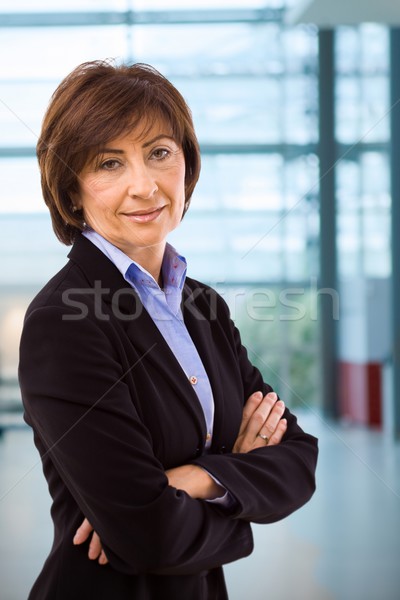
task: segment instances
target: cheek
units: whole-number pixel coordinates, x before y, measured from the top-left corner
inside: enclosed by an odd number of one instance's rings
[[[180,175],[178,188],[179,192],[178,191],[180,198],[182,198],[183,202],[185,201],[186,190],[185,179],[185,168],[183,168]]]
[[[185,197],[185,192],[184,171],[179,170],[173,174],[173,176],[169,177],[168,180],[164,179],[164,191],[169,197],[172,202],[172,204],[177,210],[181,204],[184,203]]]
[[[88,198],[92,203],[96,201],[96,199],[101,198],[105,199],[112,196],[118,189],[118,184],[112,174],[102,173],[93,173],[86,176],[85,180],[81,183],[82,194]]]
[[[186,171],[185,162],[182,160],[179,165],[178,163],[175,168],[171,178],[171,182],[174,186],[177,192],[185,189],[185,177]]]
[[[82,192],[81,197],[83,208],[93,213],[96,212],[99,214],[103,212],[114,212],[114,206],[117,196],[117,191],[115,190],[115,186],[111,186],[104,183],[104,181],[99,181],[94,178],[91,182],[82,187]]]

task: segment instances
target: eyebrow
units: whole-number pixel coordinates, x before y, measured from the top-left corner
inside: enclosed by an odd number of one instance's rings
[[[176,144],[176,141],[174,137],[166,134],[159,134],[144,144],[143,143],[143,147],[147,147],[151,145],[160,139],[165,138],[169,139],[175,142]]]
[[[175,138],[169,135],[165,134],[160,134],[143,144],[143,148],[146,148],[154,143],[160,139],[166,138],[176,142]],[[97,154],[97,155],[101,154],[112,153],[119,154],[121,155],[125,153],[125,151],[120,149],[112,148],[104,147],[106,148],[100,148]]]

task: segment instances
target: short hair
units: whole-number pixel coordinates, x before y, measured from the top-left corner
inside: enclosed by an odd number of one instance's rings
[[[77,234],[85,228],[82,211],[74,211],[73,198],[78,191],[79,175],[90,158],[105,143],[126,133],[139,124],[150,128],[155,118],[159,118],[171,125],[173,136],[182,148],[185,160],[185,204],[182,217],[188,209],[191,197],[200,173],[200,151],[193,124],[191,112],[183,97],[173,84],[154,68],[148,64],[116,65],[109,61],[93,61],[81,64],[66,77],[55,90],[44,118],[40,137],[37,146],[37,154],[41,176],[41,183],[44,200],[50,211],[54,231],[59,240],[67,245],[72,245]]]

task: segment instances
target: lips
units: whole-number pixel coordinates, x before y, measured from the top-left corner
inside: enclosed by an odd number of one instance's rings
[[[150,222],[156,220],[163,210],[164,210],[165,206],[160,206],[162,207],[157,207],[142,211],[138,211],[122,214],[131,221],[139,223],[145,223]]]

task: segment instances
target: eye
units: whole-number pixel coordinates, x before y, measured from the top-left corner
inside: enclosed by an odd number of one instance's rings
[[[120,165],[121,164],[118,160],[114,159],[108,159],[106,160],[100,164],[99,168],[104,170],[108,170],[109,171],[117,169]]]
[[[168,149],[164,148],[158,148],[154,149],[151,155],[151,157],[156,159],[157,160],[161,160],[165,159],[170,155],[170,151]]]

